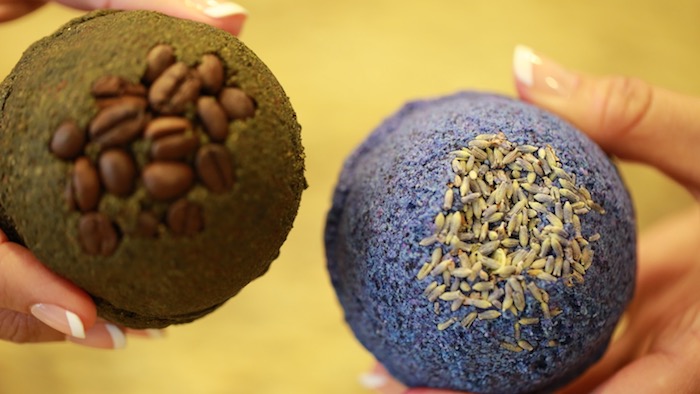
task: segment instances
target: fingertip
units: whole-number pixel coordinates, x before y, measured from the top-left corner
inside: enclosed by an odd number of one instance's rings
[[[211,19],[205,22],[211,25],[226,31],[235,36],[239,36],[243,29],[245,23],[247,19],[247,14],[238,14],[219,19]]]
[[[44,303],[39,303],[30,306],[30,313],[41,322],[54,329],[64,334],[78,338],[85,338],[85,325],[82,320],[77,314],[66,309],[60,306]]]
[[[126,345],[126,336],[124,330],[117,326],[111,323],[102,322],[98,322],[86,332],[85,338],[78,338],[70,336],[66,337],[68,341],[79,345],[99,349],[123,349]]]
[[[136,329],[126,328],[125,331],[127,335],[132,336],[145,338],[152,339],[161,339],[166,337],[167,333],[165,329]]]
[[[525,87],[530,87],[534,84],[533,77],[533,64],[538,63],[538,57],[530,47],[523,45],[516,45],[513,52],[513,72],[516,83]]]
[[[571,98],[580,84],[580,75],[525,45],[516,45],[513,54],[513,73],[516,83],[516,88],[521,97],[525,97],[544,105],[549,99],[558,99],[563,100]]]
[[[382,392],[381,390],[386,386],[388,379],[384,374],[378,373],[373,371],[362,373],[358,378],[361,386],[367,389]]]
[[[79,327],[76,322],[80,321],[84,328],[89,328],[94,324],[96,317],[96,308],[90,296],[84,291],[69,281],[55,274],[40,262],[30,251],[18,244],[0,241],[0,286],[3,290],[4,295],[0,300],[0,308],[8,309],[23,313],[37,314],[39,319],[44,319],[60,325],[63,329],[59,331],[69,334],[79,332]]]
[[[101,0],[58,0],[77,8],[88,8],[92,9],[105,8],[127,10],[149,10],[163,13],[174,17],[202,22],[226,31],[236,36],[240,34],[249,12],[239,4],[225,0],[164,0],[156,2],[144,2],[136,0],[113,0],[109,1]]]
[[[522,82],[516,78],[515,77],[514,84],[518,98],[526,102],[532,102],[532,98],[531,97],[528,93],[528,87]]]
[[[513,50],[512,71],[515,88],[518,96],[521,100],[538,106],[554,113],[579,127],[581,126],[576,118],[577,110],[577,103],[571,100],[574,93],[580,85],[580,76],[576,73],[565,68],[547,57],[540,54],[528,46],[518,44]]]
[[[359,382],[364,388],[383,394],[401,394],[406,391],[407,387],[393,378],[385,368],[381,364],[376,363],[372,370],[359,376]]]

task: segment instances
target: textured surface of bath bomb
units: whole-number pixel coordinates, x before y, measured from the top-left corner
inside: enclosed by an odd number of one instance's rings
[[[101,317],[135,328],[158,327],[191,321],[215,309],[268,269],[292,227],[305,183],[302,145],[296,116],[281,86],[261,60],[231,34],[206,25],[145,11],[119,12],[96,12],[68,23],[54,34],[32,45],[0,87],[0,199],[2,228],[13,240],[23,243],[49,268],[80,286],[94,298]]]
[[[483,393],[523,393],[553,390],[579,375],[602,355],[618,320],[633,293],[635,270],[635,227],[632,205],[614,165],[594,143],[567,123],[533,106],[503,96],[466,92],[427,101],[413,101],[383,123],[346,161],[336,188],[325,234],[329,272],[346,318],[358,339],[393,375],[409,386],[424,386]]]

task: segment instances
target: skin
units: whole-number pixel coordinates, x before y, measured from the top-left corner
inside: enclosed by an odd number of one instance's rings
[[[700,205],[696,204],[687,211],[666,219],[640,236],[638,251],[638,273],[636,294],[621,323],[616,338],[602,359],[582,376],[558,393],[695,393],[700,392],[700,301],[695,295],[700,275]],[[534,83],[526,84],[516,78],[516,87],[520,98],[554,112],[576,125],[608,152],[623,159],[647,164],[660,169],[686,187],[697,199],[700,194],[700,172],[693,166],[700,143],[700,120],[695,116],[700,110],[700,99],[672,92],[635,79],[623,77],[596,77],[568,70],[544,57],[538,56],[539,65],[533,67]],[[452,392],[421,388],[407,389],[389,378],[388,384],[381,389],[382,393],[447,394]],[[536,81],[552,75],[561,82],[559,92],[548,89]],[[387,375],[381,367],[377,367],[375,374]]]
[[[90,347],[110,349],[115,347],[114,341],[108,333],[107,327],[108,323],[97,318],[95,305],[89,295],[69,282],[52,273],[27,249],[10,241],[0,229],[0,339],[17,343],[27,343],[67,341]],[[223,29],[235,35],[240,33],[247,14],[236,14],[217,19],[206,16],[183,0],[166,0],[147,2],[136,0],[58,0],[57,3],[83,10],[89,10],[105,8],[122,9],[148,9],[165,13],[174,16],[204,22]],[[73,338],[46,325],[30,314],[31,306],[39,303],[51,304],[72,312],[82,321],[87,335],[85,339]],[[48,0],[0,0],[0,22],[16,19],[33,11],[46,4]],[[118,327],[122,332],[131,335],[153,337],[160,337],[162,332],[151,330],[134,330]]]
[[[677,393],[692,393],[700,391],[700,380],[697,375],[700,365],[700,301],[693,296],[700,274],[697,236],[700,232],[700,208],[696,205],[688,212],[669,218],[641,236],[639,244],[639,271],[636,294],[625,318],[626,326],[600,362],[561,392],[566,393],[590,392],[603,393],[631,392],[642,393],[672,392]],[[675,93],[649,85],[642,81],[621,77],[598,78],[561,69],[573,83],[566,97],[541,91],[516,80],[516,87],[521,98],[550,110],[571,121],[609,152],[624,159],[642,162],[657,167],[687,187],[696,197],[700,196],[700,172],[684,164],[693,161],[695,152],[700,145],[700,123],[695,116],[700,110],[700,99]],[[0,339],[21,343],[66,340],[65,335],[44,325],[28,313],[30,305],[40,302],[58,303],[77,314],[89,330],[105,323],[96,320],[94,304],[84,292],[48,271],[29,251],[11,242],[0,231]],[[235,16],[228,20],[214,20],[187,9],[174,0],[155,3],[154,10],[211,23],[235,34],[239,34],[244,17]],[[0,0],[0,21],[15,19],[42,6],[45,1]],[[92,9],[107,6],[125,9],[137,7],[137,1],[76,1],[62,0],[64,4],[82,9]],[[382,392],[404,392],[405,388],[391,381]],[[450,392],[418,388],[405,391],[409,393],[437,394]],[[375,372],[386,374],[379,366]],[[649,145],[656,147],[650,155]]]
[[[243,13],[217,18],[209,17],[191,6],[192,2],[181,0],[140,1],[136,0],[57,0],[54,2],[73,8],[84,10],[107,9],[118,9],[127,10],[144,9],[161,12],[172,16],[206,23],[227,31],[234,35],[240,34],[247,15]],[[0,0],[0,22],[12,20],[27,14],[45,5],[49,0]],[[218,4],[231,2],[223,0],[219,0],[212,2]]]

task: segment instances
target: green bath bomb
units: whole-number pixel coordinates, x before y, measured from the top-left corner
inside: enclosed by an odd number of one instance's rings
[[[99,11],[71,21],[54,34],[32,45],[0,87],[0,225],[12,240],[28,247],[45,265],[91,294],[101,317],[132,328],[154,328],[192,321],[216,309],[251,281],[265,273],[291,230],[305,185],[304,156],[296,115],[282,87],[264,63],[234,36],[207,25],[145,11]]]

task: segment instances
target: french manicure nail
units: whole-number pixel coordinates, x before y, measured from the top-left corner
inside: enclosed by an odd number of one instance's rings
[[[513,60],[513,71],[516,78],[525,88],[526,92],[528,92],[566,97],[570,96],[578,83],[578,78],[576,74],[566,69],[552,60],[538,54],[528,47],[523,45],[517,45],[514,51]]]
[[[160,339],[165,337],[165,329],[131,329],[127,328],[126,333],[130,336],[134,336],[143,337],[151,339]]]
[[[56,330],[73,337],[80,338],[85,338],[86,336],[84,325],[78,315],[59,306],[50,304],[41,303],[30,306],[30,313],[40,321]]]
[[[238,4],[229,1],[213,0],[187,0],[186,3],[189,6],[198,10],[209,17],[219,19],[238,14],[242,15],[246,15],[248,14],[247,10]]]
[[[112,344],[113,344],[112,348],[117,349],[123,349],[126,345],[126,337],[123,331],[116,326],[112,324],[105,324],[105,327],[109,334],[112,340]]]
[[[387,384],[387,379],[384,375],[376,373],[368,372],[369,373],[364,373],[359,376],[359,382],[364,388],[373,390],[377,390],[383,387]]]
[[[528,47],[521,45],[517,45],[514,50],[513,63],[513,68],[515,76],[520,82],[529,87],[533,86],[533,64],[541,62],[538,56]]]
[[[125,347],[126,343],[126,338],[124,333],[118,326],[108,323],[97,323],[87,331],[84,339],[69,337],[67,339],[72,342],[81,345],[95,348],[108,349],[120,349]]]
[[[146,336],[152,339],[159,339],[164,338],[165,334],[165,331],[161,329],[145,329],[147,330],[142,330],[145,332]]]

